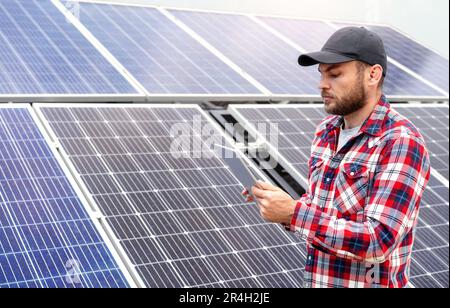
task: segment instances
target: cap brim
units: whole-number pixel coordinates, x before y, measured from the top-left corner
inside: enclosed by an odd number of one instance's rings
[[[349,62],[354,60],[352,58],[338,54],[326,51],[319,51],[321,52],[316,52],[302,55],[300,56],[298,61],[301,66],[310,66],[320,64],[335,64]]]

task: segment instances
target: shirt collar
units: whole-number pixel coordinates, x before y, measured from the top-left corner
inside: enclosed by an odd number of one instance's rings
[[[386,115],[390,108],[390,104],[387,99],[383,94],[380,100],[369,117],[364,123],[361,127],[359,131],[373,136],[378,137],[382,135],[382,130]],[[336,116],[328,123],[327,128],[328,133],[333,131],[341,127],[344,122],[344,118],[341,116]]]

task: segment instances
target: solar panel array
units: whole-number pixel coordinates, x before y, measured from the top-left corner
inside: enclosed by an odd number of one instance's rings
[[[303,187],[308,187],[308,161],[315,129],[326,116],[322,105],[257,106],[259,105],[237,105],[230,107],[230,111],[240,123],[245,126],[254,137],[270,143],[270,136],[264,136],[255,129],[259,123],[273,123],[278,125],[280,136],[277,144],[272,144],[269,150]],[[420,287],[448,287],[449,266],[448,262],[449,240],[448,232],[449,228],[449,188],[436,178],[432,177],[423,198],[413,255],[411,278],[412,283]],[[432,159],[432,168],[438,171],[448,172],[448,121],[449,111],[448,106],[440,105],[433,105],[425,107],[408,108],[412,105],[407,105],[398,109],[407,116],[411,116],[411,120],[423,131]],[[435,144],[442,142],[442,147]]]
[[[99,207],[146,286],[155,287],[301,287],[304,259],[304,247],[278,226],[263,222],[255,205],[246,205],[241,195],[243,188],[236,177],[228,169],[223,160],[216,155],[206,159],[204,155],[213,154],[202,140],[199,130],[209,128],[221,142],[221,135],[204,116],[198,107],[84,107],[45,107],[40,110],[95,202]],[[184,136],[192,138],[192,147],[170,148],[178,138],[171,129],[181,124],[189,124],[195,119],[203,123],[184,127]],[[194,149],[193,143],[203,148],[200,152]],[[181,158],[174,158],[178,154],[186,154]]]
[[[29,0],[4,0],[0,4],[0,95],[15,95],[38,94],[48,95],[55,94],[69,94],[73,95],[82,94],[138,94],[134,88],[83,36],[60,12],[51,1]]]
[[[10,107],[0,106],[0,288],[41,287],[128,287],[128,283],[106,244],[62,168],[59,161],[48,145],[30,113],[30,108],[25,106]]]
[[[241,195],[242,185],[223,160],[205,146],[209,143],[199,134],[205,126],[222,142],[224,134],[198,106],[162,105],[149,106],[56,104],[38,106],[39,120],[30,105],[0,106],[0,287],[127,287],[131,286],[166,287],[302,287],[305,244],[279,227],[262,221],[257,206],[245,204]],[[1,0],[0,8],[0,101],[34,101],[79,100],[109,102],[122,100],[197,99],[225,100],[230,99],[319,99],[318,82],[320,77],[316,67],[302,68],[296,64],[300,52],[319,49],[340,24],[311,21],[134,6],[50,0]],[[401,109],[423,132],[432,154],[432,169],[442,176],[432,178],[424,198],[413,261],[412,280],[417,287],[448,287],[448,189],[449,167],[448,107],[410,107]],[[392,59],[385,88],[387,95],[400,99],[448,99],[448,60],[390,28],[368,25],[382,36]],[[298,181],[306,187],[310,146],[316,124],[324,117],[317,107],[255,108],[236,108],[245,123],[259,122],[280,124],[279,151],[273,147],[269,149]],[[191,143],[172,148],[177,139],[172,129],[178,126]],[[64,165],[39,122],[44,122],[65,159]],[[199,118],[201,124],[185,127]]]

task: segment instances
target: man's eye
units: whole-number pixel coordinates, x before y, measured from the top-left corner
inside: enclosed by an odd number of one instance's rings
[[[331,79],[332,78],[336,78],[340,76],[340,74],[330,74]]]

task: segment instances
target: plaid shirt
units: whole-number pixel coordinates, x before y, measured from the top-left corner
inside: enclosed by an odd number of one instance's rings
[[[343,117],[335,116],[328,117],[319,125],[312,148],[312,154],[309,163],[310,168],[308,193],[299,200],[290,230],[296,232],[307,241],[307,261],[305,273],[305,287],[406,287],[408,283],[412,249],[421,198],[430,177],[430,162],[423,138],[417,129],[406,119],[390,108],[387,99],[383,96],[371,115],[362,126],[358,134],[349,141],[340,151],[336,152],[338,138],[343,121]]]

